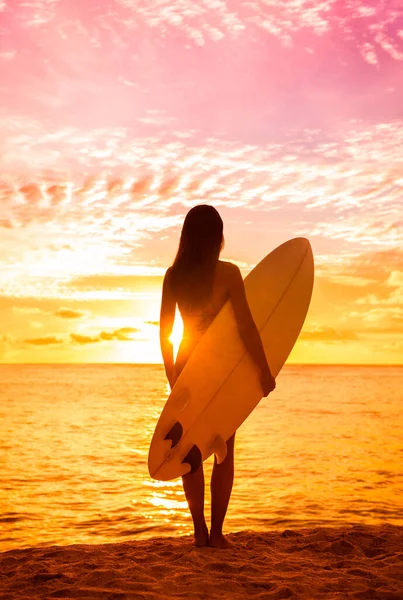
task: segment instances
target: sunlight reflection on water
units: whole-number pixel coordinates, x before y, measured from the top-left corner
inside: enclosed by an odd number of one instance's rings
[[[94,365],[28,366],[1,366],[0,415],[2,422],[0,441],[2,467],[0,477],[0,546],[2,550],[33,545],[115,541],[125,535],[137,539],[153,536],[186,534],[191,532],[191,522],[180,480],[159,483],[150,479],[147,468],[148,447],[159,415],[168,393],[164,372],[161,366],[100,366]],[[401,383],[403,371],[402,367],[304,367],[289,366],[279,375],[276,393],[261,402],[236,435],[236,478],[226,522],[227,531],[353,522],[403,524],[403,504]],[[206,483],[206,517],[209,518],[209,480],[213,463],[211,458],[205,463]]]

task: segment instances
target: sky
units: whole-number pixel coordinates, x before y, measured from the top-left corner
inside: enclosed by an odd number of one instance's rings
[[[195,204],[211,203],[224,219],[225,248],[221,258],[237,263],[245,276],[269,251],[290,238],[301,236],[309,238],[315,257],[315,284],[310,311],[289,362],[403,364],[403,6],[401,0],[251,0],[247,2],[232,0],[0,0],[0,363],[73,362],[161,362],[158,329],[162,276],[174,258],[185,213]]]

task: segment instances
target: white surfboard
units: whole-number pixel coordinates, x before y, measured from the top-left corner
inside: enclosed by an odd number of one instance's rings
[[[226,440],[236,431],[262,398],[259,373],[240,338],[230,300],[221,310],[199,342],[175,384],[160,416],[151,442],[148,459],[149,474],[156,480],[168,481],[197,470],[202,462],[214,453],[220,463],[226,457]],[[245,278],[246,295],[254,319],[260,333],[271,372],[275,378],[284,364],[296,341],[302,327],[310,302],[313,286],[314,267],[312,250],[309,241],[304,238],[295,238],[281,245],[263,259]]]

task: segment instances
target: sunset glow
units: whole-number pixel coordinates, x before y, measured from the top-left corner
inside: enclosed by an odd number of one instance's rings
[[[291,237],[304,236],[310,240],[315,255],[316,279],[310,311],[290,363],[403,363],[403,13],[400,2],[285,1],[225,2],[168,0],[156,3],[125,0],[76,3],[66,0],[3,0],[0,4],[2,37],[0,49],[0,362],[161,362],[158,327],[162,277],[175,255],[183,219],[189,208],[199,203],[213,203],[224,219],[225,247],[222,258],[238,263],[244,275],[271,250]],[[176,348],[180,340],[181,324],[177,322],[172,338]]]

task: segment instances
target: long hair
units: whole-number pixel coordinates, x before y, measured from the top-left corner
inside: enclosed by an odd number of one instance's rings
[[[171,285],[178,301],[189,310],[193,310],[202,307],[211,295],[216,266],[222,246],[223,236],[223,222],[216,209],[208,205],[199,205],[192,208],[186,215],[180,238],[179,247],[171,271]]]

